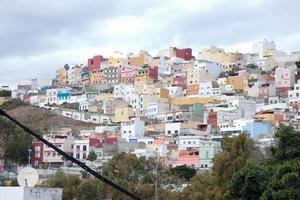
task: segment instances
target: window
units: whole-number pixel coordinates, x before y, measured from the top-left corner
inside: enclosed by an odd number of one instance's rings
[[[169,130],[166,132],[169,134],[171,134],[171,131]]]
[[[86,151],[87,149],[86,145],[83,145],[83,151]]]
[[[86,153],[83,153],[83,159],[86,159]]]
[[[205,153],[205,159],[209,159],[209,152],[207,150]]]

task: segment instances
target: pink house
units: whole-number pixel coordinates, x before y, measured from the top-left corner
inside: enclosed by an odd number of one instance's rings
[[[100,70],[100,67],[101,63],[106,61],[109,60],[105,58],[101,55],[97,55],[92,58],[89,58],[88,61],[88,66],[87,66],[89,71]]]
[[[284,92],[284,93],[288,91],[288,90],[294,86],[295,82],[295,70],[293,69],[288,68],[284,67],[277,67],[275,71],[275,81],[276,91],[279,92]]]
[[[173,82],[172,80],[173,83],[171,84],[178,86],[186,86],[187,82],[187,77],[183,75],[179,76],[177,76],[173,77]]]
[[[168,167],[173,167],[177,166],[184,165],[195,168],[199,168],[200,164],[199,157],[199,153],[198,151],[194,151],[180,150],[178,153],[177,158],[173,159],[166,160],[165,162],[165,166]]]
[[[134,79],[136,75],[137,67],[135,66],[122,66],[120,71],[121,81],[121,82],[126,83],[130,82],[134,82]]]

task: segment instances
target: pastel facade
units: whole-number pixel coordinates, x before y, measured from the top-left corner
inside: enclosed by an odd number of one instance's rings
[[[145,122],[141,120],[138,118],[134,118],[129,121],[125,122],[121,122],[121,130],[122,138],[124,138],[127,140],[125,141],[130,141],[130,139],[140,138],[144,136]]]
[[[275,71],[275,80],[276,90],[279,92],[285,92],[291,88],[292,88],[295,83],[295,70],[291,68],[283,67],[277,67]]]
[[[218,63],[235,63],[241,60],[242,56],[241,54],[235,53],[227,53],[222,49],[215,46],[211,46],[210,48],[206,48],[201,50],[200,54],[200,58],[205,60],[212,61]]]

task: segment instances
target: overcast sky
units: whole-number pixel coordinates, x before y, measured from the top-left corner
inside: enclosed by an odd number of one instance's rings
[[[137,52],[141,49],[149,50],[152,54],[161,49],[171,46],[184,47],[192,47],[195,56],[203,48],[212,45],[216,45],[224,48],[229,51],[251,52],[252,43],[264,38],[275,41],[278,49],[288,52],[300,50],[300,0],[294,0],[150,0],[19,0],[1,0],[0,13],[0,84],[14,84],[30,78],[51,79],[55,77],[55,70],[65,64],[86,63],[87,58],[97,54],[109,56],[115,51],[127,52]]]

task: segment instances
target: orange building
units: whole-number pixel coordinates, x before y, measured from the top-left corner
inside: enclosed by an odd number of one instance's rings
[[[105,74],[104,70],[93,70],[92,72],[91,70],[90,77],[90,83],[93,84],[100,84],[105,83]]]
[[[246,88],[247,82],[248,81],[241,76],[229,76],[227,79],[227,84],[233,85],[235,90],[238,91],[244,91],[244,88]]]
[[[187,95],[198,95],[199,93],[199,84],[195,84],[193,85],[188,85],[187,88]]]

